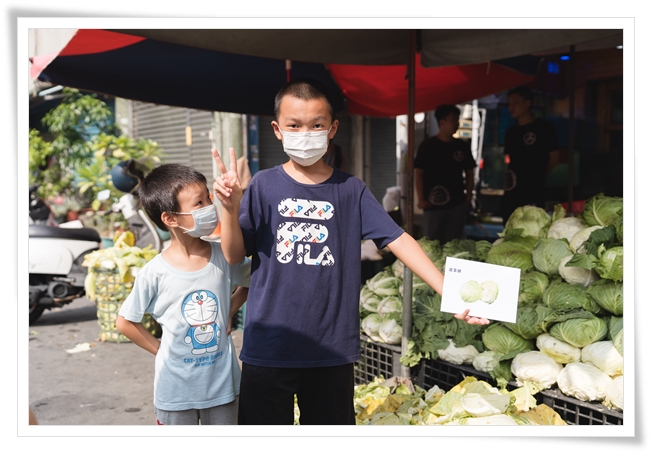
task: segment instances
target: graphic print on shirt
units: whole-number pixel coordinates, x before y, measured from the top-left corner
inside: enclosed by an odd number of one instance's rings
[[[295,255],[297,264],[328,266],[333,266],[335,261],[330,249],[325,245],[317,255],[317,249],[313,244],[320,244],[326,241],[328,237],[328,229],[324,224],[307,221],[297,221],[310,219],[327,220],[333,219],[334,211],[332,204],[324,201],[315,201],[291,198],[281,200],[278,206],[278,212],[285,217],[296,219],[296,221],[283,222],[278,225],[276,236],[276,257],[280,263],[288,263],[292,261]]]
[[[181,307],[183,317],[190,326],[184,340],[186,344],[191,344],[192,348],[191,354],[197,355],[214,352],[218,350],[218,339],[221,334],[220,328],[215,323],[218,311],[218,301],[216,295],[210,291],[206,290],[201,290],[190,293],[184,300]]]
[[[523,137],[523,141],[525,145],[529,146],[533,145],[536,141],[536,134],[533,132],[526,132]]]

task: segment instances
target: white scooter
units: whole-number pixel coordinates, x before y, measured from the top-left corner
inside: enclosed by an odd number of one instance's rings
[[[29,272],[29,324],[35,322],[46,309],[59,308],[85,295],[84,283],[88,268],[82,266],[85,255],[100,248],[101,239],[96,229],[81,227],[78,221],[71,224],[64,223],[58,226],[52,226],[36,224],[29,224],[28,252]]]

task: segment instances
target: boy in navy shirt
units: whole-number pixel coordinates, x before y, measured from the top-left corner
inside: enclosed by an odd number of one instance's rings
[[[354,384],[354,362],[360,359],[359,275],[361,271],[360,249],[362,240],[372,239],[379,249],[388,247],[393,254],[438,292],[442,292],[443,276],[412,237],[395,223],[361,180],[325,163],[322,158],[338,127],[327,92],[321,84],[312,80],[298,79],[288,83],[276,94],[274,132],[290,158],[285,164],[257,172],[243,194],[237,175],[234,150],[230,149],[230,172],[226,169],[217,151],[211,151],[222,175],[215,181],[214,190],[223,207],[221,231],[224,255],[229,262],[239,262],[246,255],[252,255],[251,279],[248,297],[244,339],[241,352],[242,374],[239,414],[239,424],[294,424],[294,394],[297,394],[301,425],[356,424],[353,402]],[[487,319],[469,317],[466,311],[456,317],[473,324],[488,324]]]

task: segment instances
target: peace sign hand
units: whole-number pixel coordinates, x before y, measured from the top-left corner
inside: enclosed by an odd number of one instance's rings
[[[230,166],[230,170],[226,169],[225,165],[221,159],[219,153],[215,148],[211,150],[214,159],[221,176],[217,177],[213,186],[214,192],[224,208],[229,210],[234,209],[238,209],[242,196],[243,191],[241,187],[237,170],[237,162],[234,148],[229,148]]]

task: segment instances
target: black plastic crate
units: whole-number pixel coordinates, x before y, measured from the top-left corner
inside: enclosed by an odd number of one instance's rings
[[[401,354],[401,346],[377,343],[372,341],[366,335],[361,335],[361,358],[355,365],[354,371],[355,381],[356,385],[363,384],[367,384],[373,381],[375,377],[381,377],[388,379],[401,374],[401,365],[399,361]]]
[[[439,359],[435,360],[425,360],[420,363],[415,379],[417,385],[427,390],[436,385],[445,391],[448,391],[469,376],[473,376],[479,380],[485,381],[494,387],[498,383],[488,374],[478,370],[471,366],[453,364]]]
[[[551,389],[542,391],[536,395],[536,399],[539,404],[543,403],[556,411],[567,424],[576,425],[623,425],[623,413],[615,410],[610,409],[600,403],[589,403],[564,395],[559,389]]]

